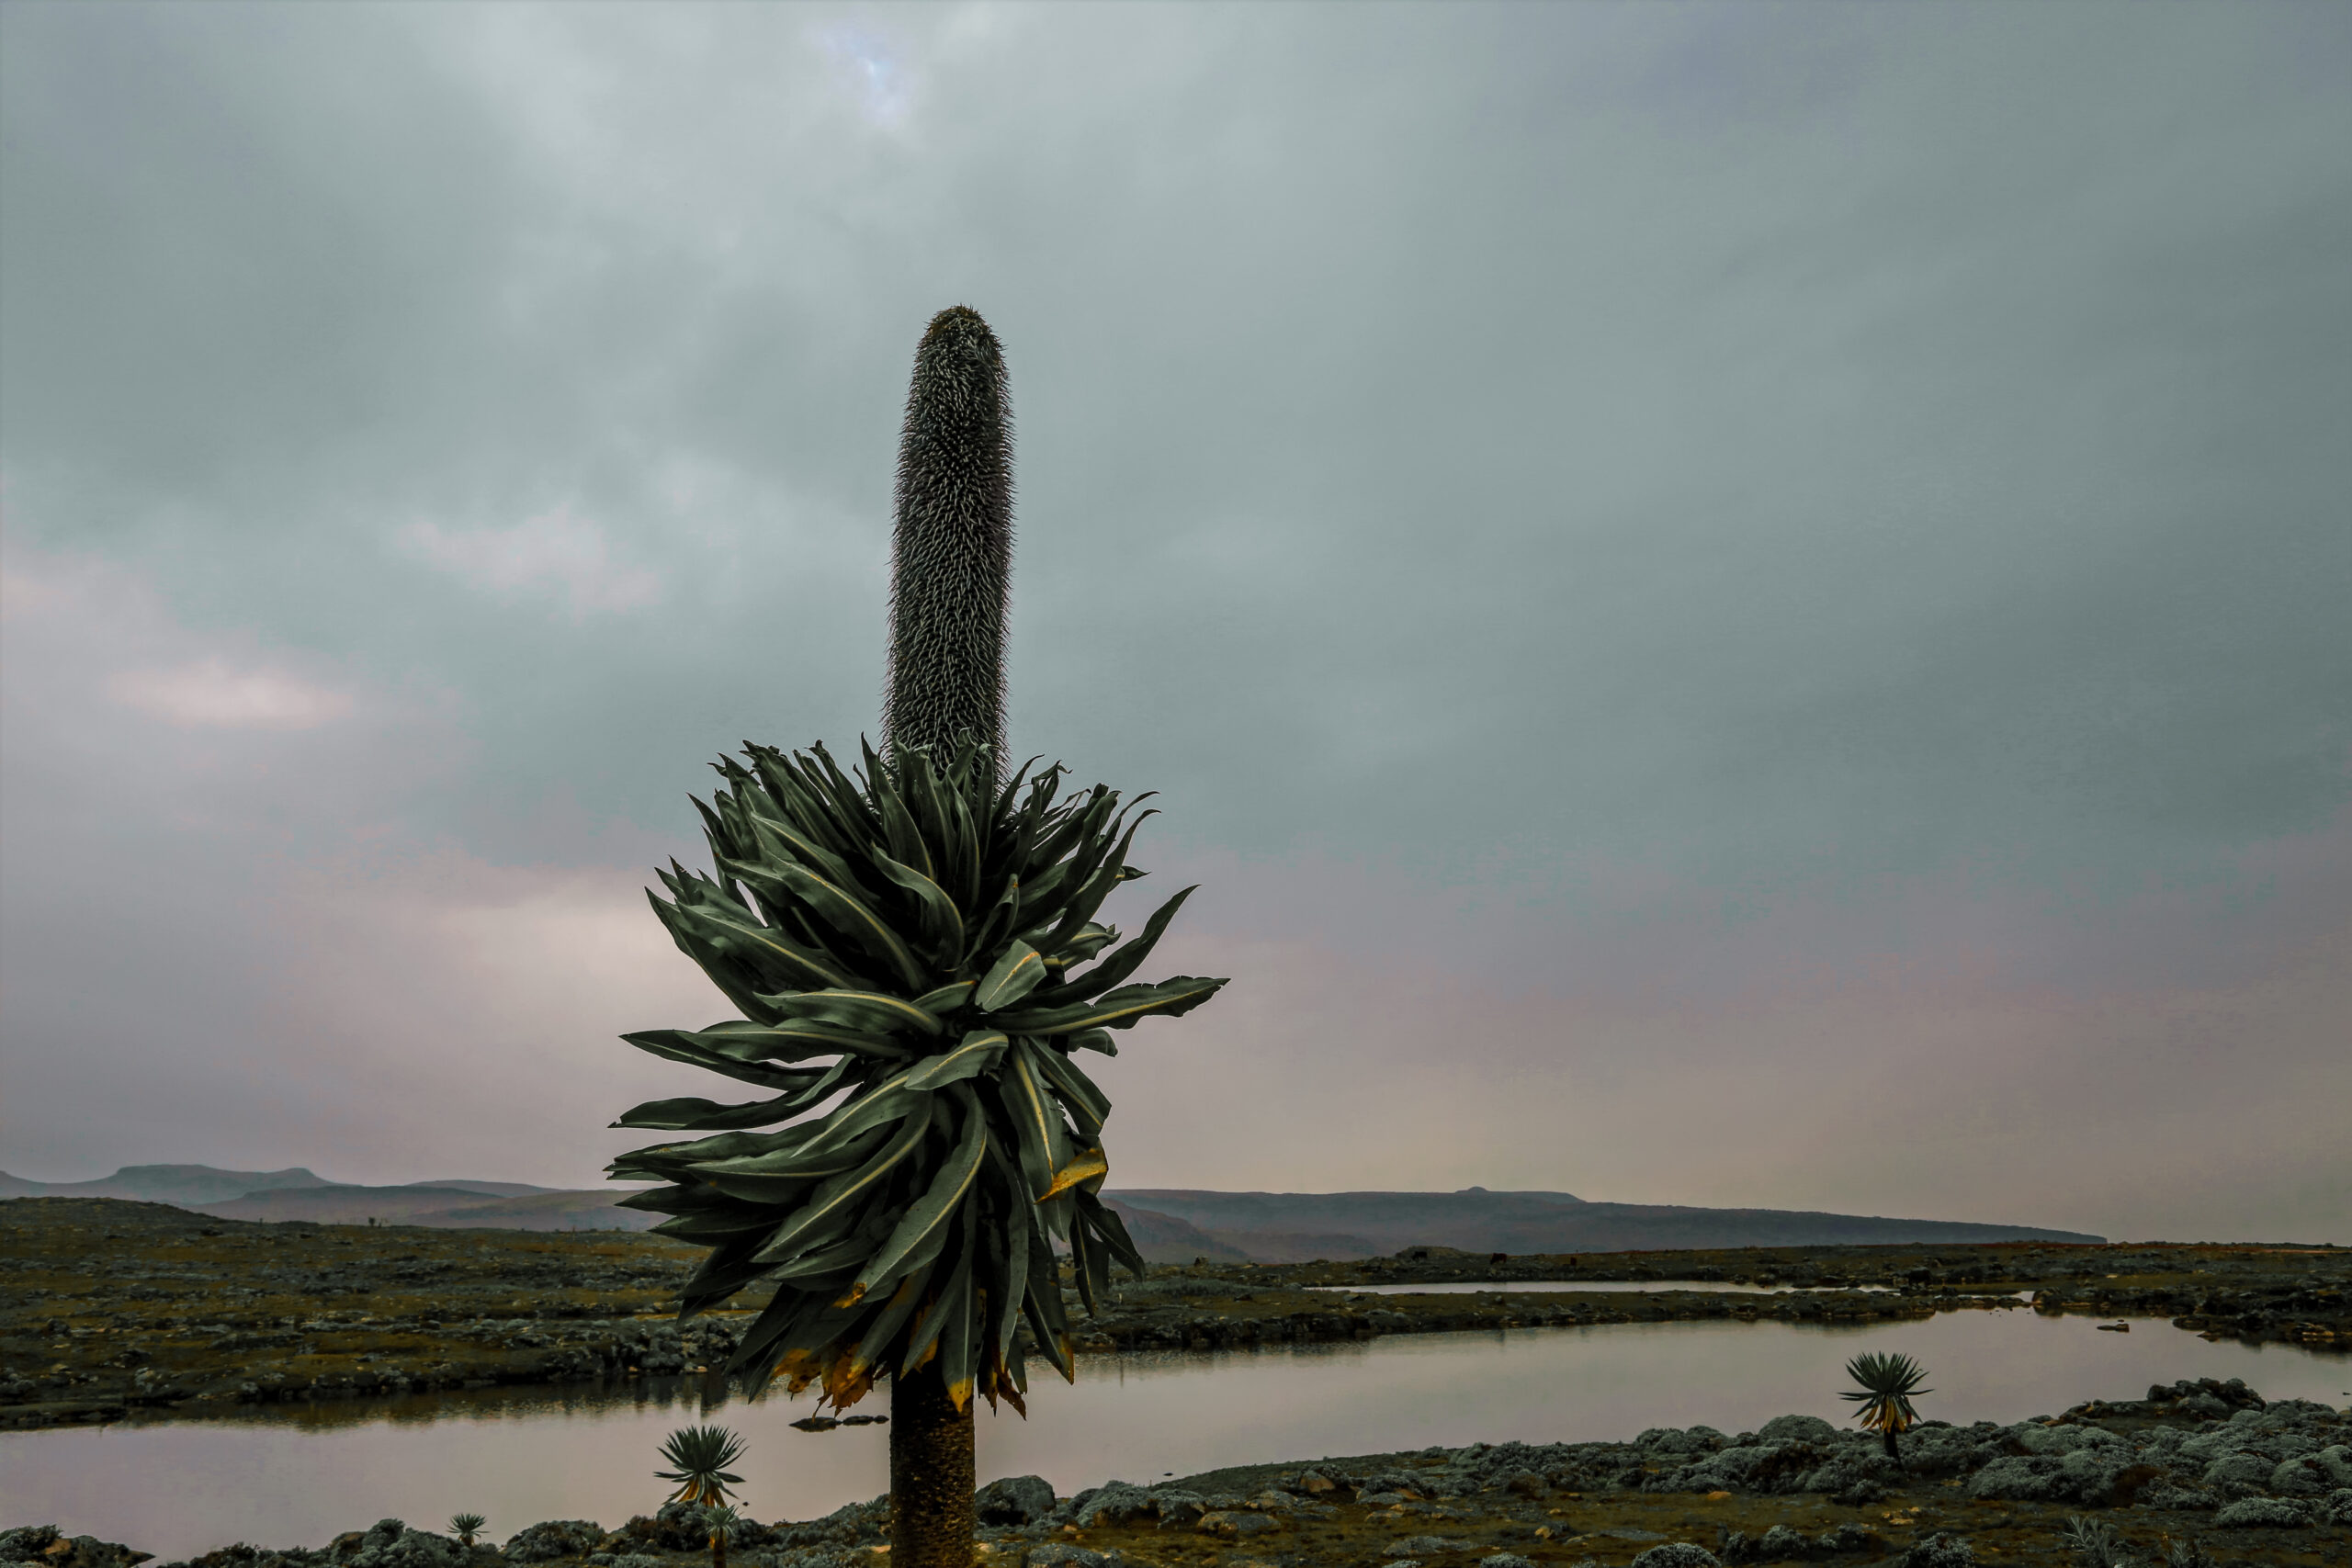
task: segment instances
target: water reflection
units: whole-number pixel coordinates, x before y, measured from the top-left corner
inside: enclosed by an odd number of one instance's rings
[[[981,1475],[1043,1473],[1063,1493],[1114,1476],[1142,1482],[1231,1464],[1508,1439],[1554,1441],[1626,1438],[1646,1427],[1705,1422],[1733,1433],[1790,1410],[1845,1420],[1842,1364],[1860,1348],[1902,1349],[1927,1363],[1937,1389],[1922,1414],[1953,1421],[2020,1419],[2096,1396],[2126,1398],[2182,1376],[2242,1377],[2267,1395],[2343,1403],[2352,1393],[2352,1357],[2203,1339],[2144,1320],[2130,1334],[2099,1333],[2091,1320],[1975,1310],[1918,1321],[1837,1327],[1704,1322],[1395,1337],[1369,1342],[1222,1352],[1138,1353],[1083,1358],[1077,1385],[1034,1384],[1031,1418],[981,1416]],[[808,1517],[883,1491],[887,1479],[887,1426],[801,1434],[789,1427],[810,1404],[728,1400],[698,1380],[634,1380],[610,1389],[528,1393],[487,1391],[256,1411],[241,1417],[0,1434],[0,1520],[50,1522],[178,1559],[234,1540],[311,1546],[388,1515],[431,1525],[463,1508],[490,1515],[493,1539],[542,1518],[583,1517],[612,1524],[659,1503],[655,1450],[670,1428],[711,1415],[743,1432],[748,1506],[759,1518]]]

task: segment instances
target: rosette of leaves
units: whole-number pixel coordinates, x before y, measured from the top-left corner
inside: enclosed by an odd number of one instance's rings
[[[622,1203],[671,1215],[655,1230],[712,1249],[682,1292],[681,1316],[707,1309],[761,1280],[775,1287],[728,1366],[754,1394],[780,1376],[796,1394],[814,1382],[837,1410],[854,1404],[882,1377],[937,1363],[958,1411],[978,1392],[1026,1410],[1023,1337],[1068,1379],[1073,1371],[1055,1244],[1067,1247],[1080,1299],[1094,1311],[1114,1259],[1140,1276],[1145,1267],[1121,1221],[1097,1196],[1108,1168],[1101,1134],[1110,1106],[1075,1054],[1116,1054],[1113,1034],[1148,1017],[1182,1015],[1226,983],[1193,976],[1129,983],[1193,889],[1178,892],[1128,942],[1094,917],[1118,885],[1141,875],[1125,858],[1147,812],[1102,785],[1064,795],[1059,764],[998,787],[989,750],[966,736],[952,748],[893,746],[887,761],[863,745],[863,769],[846,773],[820,744],[803,754],[753,745],[717,764],[725,784],[701,810],[716,871],[708,876],[673,863],[654,911],[741,1016],[698,1030],[655,1030],[623,1037],[641,1049],[774,1091],[747,1104],[671,1099],[636,1106],[615,1124],[711,1134],[639,1149],[613,1162],[613,1178],[662,1182]]]

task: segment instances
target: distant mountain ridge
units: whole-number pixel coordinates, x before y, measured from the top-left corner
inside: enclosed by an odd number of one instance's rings
[[[1724,1209],[1589,1201],[1561,1191],[1495,1191],[1475,1187],[1453,1192],[1243,1193],[1182,1190],[1127,1190],[1113,1194],[1128,1213],[1140,1211],[1181,1222],[1199,1235],[1262,1263],[1386,1256],[1409,1246],[1429,1245],[1514,1255],[1750,1247],[2027,1241],[2096,1245],[2104,1237],[2049,1228],[1758,1209]]]
[[[644,1230],[660,1222],[662,1216],[613,1206],[633,1189],[560,1190],[528,1184],[460,1179],[384,1186],[334,1183],[301,1167],[273,1172],[234,1172],[202,1166],[125,1166],[112,1177],[79,1183],[40,1183],[0,1172],[0,1199],[34,1196],[107,1197],[161,1202],[227,1219],[262,1221],[303,1220],[320,1224],[380,1223],[452,1228]]]
[[[1513,1255],[1750,1247],[2024,1241],[2095,1245],[2104,1237],[2048,1228],[1784,1211],[1593,1202],[1562,1191],[1493,1191],[1475,1187],[1453,1192],[1369,1191],[1325,1193],[1230,1192],[1188,1190],[1131,1190],[1104,1194],[1150,1262],[1190,1262],[1193,1258],[1272,1263],[1384,1256],[1423,1244]],[[113,1197],[163,1202],[227,1219],[541,1230],[649,1229],[662,1216],[614,1206],[630,1189],[561,1190],[518,1183],[455,1179],[378,1187],[332,1182],[301,1167],[269,1172],[229,1171],[198,1164],[125,1167],[109,1178],[76,1183],[40,1183],[0,1173],[0,1199],[36,1196]]]

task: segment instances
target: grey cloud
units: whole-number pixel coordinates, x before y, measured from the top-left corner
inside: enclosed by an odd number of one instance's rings
[[[0,455],[16,541],[103,556],[169,587],[171,613],[199,640],[256,626],[368,689],[449,691],[448,775],[402,796],[403,831],[492,863],[594,866],[687,832],[705,760],[743,738],[845,740],[873,724],[879,690],[889,470],[907,359],[927,314],[959,299],[983,310],[1009,345],[1019,442],[1013,739],[1121,785],[1166,791],[1165,864],[1236,869],[1197,908],[1231,939],[1309,928],[1358,957],[1418,942],[1521,992],[1738,994],[1792,964],[1836,974],[1964,949],[2021,985],[2248,979],[2342,926],[2352,644],[2343,637],[2352,299],[2340,276],[2352,201],[2351,25],[2327,7],[784,8],[61,7],[13,6],[0,79]],[[552,515],[593,528],[624,592],[482,568],[483,551]],[[193,886],[209,851],[159,852]]]

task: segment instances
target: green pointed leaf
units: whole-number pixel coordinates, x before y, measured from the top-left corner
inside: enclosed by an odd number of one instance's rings
[[[1080,1301],[1090,1316],[1099,1315],[1101,1309],[1093,1280],[1097,1271],[1092,1266],[1090,1254],[1094,1246],[1087,1228],[1081,1224],[1071,1227],[1070,1238],[1073,1282],[1078,1290]]]
[[[1043,1009],[1087,1000],[1128,979],[1148,957],[1196,886],[1184,888],[1156,910],[1136,938],[1118,947],[1083,975],[1031,998],[1032,1006]]]
[[[944,986],[913,999],[914,1005],[944,1020],[948,1015],[968,1005],[977,983],[967,980]]]
[[[758,860],[773,863],[797,863],[837,886],[864,897],[866,891],[846,860],[825,847],[813,833],[796,822],[775,818],[755,810],[746,813],[755,852],[736,857],[745,861]]]
[[[699,926],[681,905],[666,902],[647,889],[648,899],[656,915],[680,951],[695,963],[741,1012],[749,1018],[760,1019],[773,1016],[755,998],[767,981],[753,970],[704,939]],[[666,876],[662,879],[675,887]]]
[[[887,856],[876,855],[874,862],[887,878],[916,897],[922,940],[939,968],[951,971],[963,960],[964,929],[960,912],[948,894],[928,875]]]
[[[910,1033],[935,1039],[944,1032],[944,1025],[936,1015],[909,1000],[884,993],[851,990],[826,990],[763,997],[763,1002],[786,1016],[838,1025],[849,1031],[869,1034]]]
[[[1066,1380],[1075,1381],[1068,1323],[1061,1301],[1057,1268],[1049,1247],[1033,1245],[1029,1253],[1029,1277],[1023,1299],[1023,1310],[1039,1350]]]
[[[906,1082],[910,1089],[936,1089],[995,1069],[1010,1044],[1009,1037],[995,1030],[977,1030],[967,1032],[954,1049],[918,1061],[909,1071]]]
[[[988,1313],[984,1344],[992,1349],[994,1360],[1003,1362],[1015,1356],[1015,1338],[1023,1317],[1022,1302],[1027,1289],[1028,1254],[1032,1242],[1032,1208],[1020,1186],[1021,1173],[992,1147],[989,1159],[991,1177],[1001,1201],[1001,1249],[992,1253],[986,1280]]]
[[[1090,1139],[1098,1135],[1111,1111],[1109,1100],[1075,1062],[1057,1051],[1024,1040],[1022,1053],[1069,1111],[1081,1135]]]
[[[1051,1187],[1054,1173],[1068,1163],[1069,1148],[1061,1111],[1024,1052],[1009,1053],[995,1086],[1013,1126],[1016,1158],[1026,1187],[1021,1196],[1027,1201],[1035,1201]]]
[[[1020,884],[1016,877],[1006,880],[998,897],[978,922],[967,926],[970,933],[966,951],[970,954],[979,954],[996,951],[1009,937],[1018,915],[1020,901]]]
[[[783,1214],[796,1213],[822,1182],[859,1169],[892,1139],[888,1127],[868,1128],[859,1135],[815,1154],[789,1151],[730,1160],[703,1161],[691,1168],[692,1176],[732,1197],[766,1205],[779,1224]]]
[[[1006,1007],[1030,993],[1046,976],[1043,957],[1027,943],[1016,941],[1007,948],[979,982],[972,1004],[985,1012]]]
[[[1154,985],[1125,987],[1093,1001],[1055,1009],[1012,1012],[993,1017],[990,1021],[1012,1033],[1063,1035],[1097,1028],[1124,1029],[1150,1015],[1179,1016],[1209,998],[1228,981],[1222,978],[1179,976]]]
[[[707,1042],[694,1031],[667,1030],[644,1032],[620,1036],[626,1043],[653,1055],[694,1065],[741,1081],[781,1089],[796,1089],[803,1081],[800,1070],[773,1066],[757,1058],[750,1058]]]
[[[916,1149],[930,1128],[928,1113],[906,1118],[898,1134],[859,1170],[829,1179],[755,1256],[761,1261],[784,1263],[804,1251],[831,1239],[846,1228],[855,1209],[872,1196],[884,1179]]]
[[[962,1247],[944,1282],[939,1282],[933,1297],[919,1312],[908,1333],[907,1341],[898,1370],[901,1375],[914,1371],[940,1338],[949,1312],[958,1310],[968,1315],[975,1248],[970,1244],[970,1225],[967,1221],[966,1244]]]
[[[965,1275],[959,1295],[944,1308],[940,1343],[941,1374],[951,1400],[958,1410],[968,1408],[973,1387],[975,1360],[969,1293],[969,1275]]]
[[[764,1272],[752,1256],[760,1240],[757,1233],[719,1242],[692,1277],[680,1288],[681,1316],[688,1315],[741,1290]]]
[[[1040,945],[1051,950],[1072,939],[1091,921],[1107,897],[1125,876],[1123,856],[1145,820],[1159,813],[1154,809],[1142,812],[1126,829],[1115,851],[1063,900],[1049,900],[1034,911],[1025,902],[1022,918],[1023,924],[1035,924],[1057,917],[1059,922]]]
[[[768,1231],[775,1224],[774,1214],[763,1208],[744,1205],[732,1210],[689,1213],[673,1217],[651,1227],[654,1233],[677,1240],[711,1246],[727,1239]]]
[[[1094,1228],[1116,1260],[1128,1269],[1134,1277],[1140,1280],[1148,1275],[1148,1268],[1118,1213],[1104,1203],[1094,1193],[1082,1191],[1077,1194],[1077,1210],[1083,1222]]]
[[[678,1059],[700,1061],[699,1057],[676,1053],[696,1053],[741,1063],[799,1062],[828,1055],[861,1056],[884,1061],[905,1060],[916,1054],[910,1046],[879,1032],[843,1027],[817,1020],[787,1017],[767,1025],[741,1020],[697,1032],[671,1030],[641,1032],[621,1037],[640,1048]],[[768,1069],[785,1075],[777,1087],[798,1082],[808,1068]]]
[[[984,1118],[967,1089],[961,1096],[968,1103],[961,1140],[941,1165],[922,1197],[909,1207],[894,1231],[860,1271],[848,1297],[856,1300],[933,1258],[961,1218],[964,1205],[978,1177],[988,1143]]]
[[[915,989],[927,984],[924,970],[890,924],[855,895],[797,864],[776,863],[764,869],[833,928],[875,958],[889,964],[903,983]],[[858,987],[822,981],[823,988],[853,989]]]
[[[861,988],[858,979],[745,913],[727,914],[707,904],[690,908],[681,905],[677,911],[682,923],[699,944],[774,979],[758,989],[790,988]],[[784,867],[782,874],[817,880],[797,867]]]
[[[929,1264],[922,1265],[908,1272],[889,1296],[885,1305],[868,1321],[852,1355],[852,1376],[856,1375],[884,1358],[890,1341],[920,1306],[930,1272]]]
[[[613,1126],[673,1130],[714,1130],[773,1125],[805,1109],[797,1093],[758,1101],[727,1105],[698,1098],[684,1098],[644,1102],[624,1113]]]

